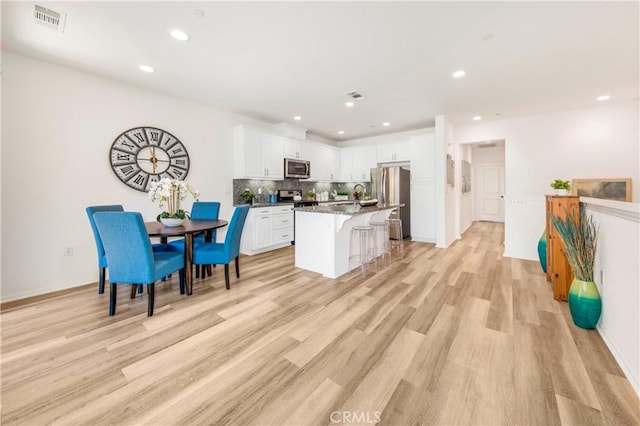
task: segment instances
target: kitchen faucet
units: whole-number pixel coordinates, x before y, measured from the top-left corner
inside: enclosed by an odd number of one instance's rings
[[[366,191],[365,187],[361,184],[359,183],[355,185],[353,190],[354,194],[354,198],[359,199],[359,196],[355,195],[358,193],[357,188],[360,187],[362,188],[362,191],[359,193],[363,196]]]

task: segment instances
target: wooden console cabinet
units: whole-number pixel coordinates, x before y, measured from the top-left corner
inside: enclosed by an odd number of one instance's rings
[[[574,277],[565,254],[565,246],[560,236],[553,225],[550,218],[551,213],[552,215],[564,218],[568,214],[579,220],[579,196],[566,196],[546,195],[546,226],[547,248],[547,281],[552,283],[554,294],[554,299],[563,301],[567,301],[569,289]]]

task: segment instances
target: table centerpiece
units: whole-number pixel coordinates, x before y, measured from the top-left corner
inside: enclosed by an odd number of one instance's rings
[[[151,183],[148,195],[151,202],[158,202],[158,206],[162,209],[166,206],[166,210],[164,210],[158,215],[158,219],[166,226],[172,227],[182,225],[188,217],[188,213],[179,206],[189,193],[197,202],[200,192],[182,180],[164,178]]]

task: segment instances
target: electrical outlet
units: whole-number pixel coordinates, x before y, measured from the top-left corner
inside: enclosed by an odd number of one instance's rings
[[[64,251],[64,255],[67,256],[73,256],[74,252],[74,250],[73,246],[68,246],[70,247],[65,247]]]

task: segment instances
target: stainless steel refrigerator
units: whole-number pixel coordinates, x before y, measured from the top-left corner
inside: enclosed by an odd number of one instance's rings
[[[395,218],[399,218],[402,220],[403,238],[408,238],[411,234],[410,209],[410,171],[399,167],[371,168],[371,179],[372,197],[378,199],[379,203],[390,204],[404,204],[404,206],[393,212],[390,217]],[[391,238],[397,239],[398,236],[392,233]]]

